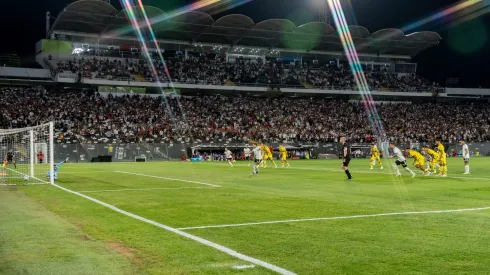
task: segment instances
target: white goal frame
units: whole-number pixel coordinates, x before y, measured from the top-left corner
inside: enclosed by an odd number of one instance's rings
[[[19,134],[29,135],[29,156],[25,158],[29,161],[29,166],[28,170],[23,173],[19,171],[15,171],[15,173],[25,176],[30,177],[44,183],[54,184],[54,164],[55,166],[54,157],[54,123],[52,122],[41,124],[41,125],[23,128],[5,129],[0,129],[0,136],[6,136],[10,135]],[[48,139],[47,145],[48,147],[45,153],[46,163],[49,164],[49,169],[44,171],[49,171],[50,176],[48,180],[40,178],[35,172],[35,165],[37,162],[37,156],[35,150],[35,143],[47,143],[45,142],[37,142],[35,136],[35,131],[39,129],[44,129],[49,128]],[[0,160],[3,164],[4,159]],[[5,169],[12,170],[7,168]]]

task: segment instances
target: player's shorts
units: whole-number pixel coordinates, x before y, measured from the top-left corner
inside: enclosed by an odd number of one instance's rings
[[[272,154],[267,154],[267,159],[272,160],[273,160],[273,158]]]
[[[283,161],[287,160],[287,155],[286,154],[282,154],[281,156],[281,160]]]
[[[262,159],[254,159],[254,163],[258,165],[261,163],[262,163]]]
[[[7,160],[9,162],[13,162],[13,158],[12,157],[8,157]]]
[[[250,160],[250,156],[247,156],[246,154],[245,159],[246,160]]]
[[[350,159],[345,159],[347,160],[343,162],[342,165],[344,167],[348,167],[350,162]]]
[[[440,157],[439,160],[439,164],[442,165],[446,165],[447,161],[446,162],[446,157]]]
[[[395,164],[399,166],[399,165],[403,165],[401,166],[405,168],[406,166],[407,168],[406,160],[403,161],[397,160],[396,159]]]
[[[467,163],[469,163],[470,159],[471,158],[464,158],[464,162]]]
[[[415,160],[415,165],[417,165],[424,166],[425,164],[425,160],[424,158],[420,158],[420,159]]]
[[[376,161],[374,160],[380,161],[380,156],[372,155],[371,157],[371,161]]]

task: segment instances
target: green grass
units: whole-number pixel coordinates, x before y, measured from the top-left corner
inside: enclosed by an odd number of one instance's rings
[[[419,176],[412,180],[402,169],[403,178],[397,180],[393,177],[386,161],[384,170],[368,171],[368,160],[354,160],[350,165],[355,181],[345,182],[345,174],[340,169],[341,161],[293,161],[291,169],[262,169],[260,175],[252,176],[251,169],[241,162],[232,168],[222,163],[125,163],[64,165],[59,173],[59,185],[78,191],[101,191],[83,193],[127,211],[175,228],[297,219],[418,211],[490,207],[490,180],[487,173],[490,159],[474,157],[471,161],[472,175],[463,175],[462,159],[449,159],[449,178]],[[256,258],[300,274],[488,274],[490,267],[490,209],[482,211],[392,216],[269,224],[185,230],[190,233]],[[72,224],[77,225],[91,238],[107,243],[117,243],[132,251],[132,255],[126,255],[138,274],[273,274],[262,266],[238,271],[231,267],[248,263],[170,232],[133,219],[51,186],[42,185],[19,187],[25,194]],[[121,171],[214,184],[223,186],[219,188],[187,182],[118,173],[113,171]],[[120,189],[149,189],[114,192],[100,192]],[[109,265],[111,259],[100,259]]]
[[[57,216],[12,187],[1,187],[0,195],[0,274],[94,274],[134,274],[136,270],[128,259],[118,254],[109,248],[115,244],[107,245],[92,238],[84,233],[80,229]]]

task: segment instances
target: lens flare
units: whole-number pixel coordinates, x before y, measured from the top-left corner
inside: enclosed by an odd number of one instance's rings
[[[166,21],[189,12],[197,10],[206,8],[210,10],[210,14],[220,13],[225,11],[247,3],[254,0],[200,0],[193,3],[155,17],[150,18],[146,17],[148,20],[144,19],[137,23],[141,27],[145,27]],[[130,25],[112,31],[104,34],[109,37],[114,37],[123,35],[128,33],[132,31],[132,26]],[[123,5],[126,9],[135,7]],[[140,0],[139,2],[139,7],[143,6]],[[125,1],[127,0],[120,0]]]
[[[132,4],[131,4],[130,0],[122,0],[122,5],[124,6],[131,24],[137,35],[142,49],[142,53],[146,58],[150,67],[152,73],[157,83],[161,93],[162,99],[172,120],[173,125],[182,140],[183,136],[177,124],[177,120],[173,114],[172,109],[170,105],[167,100],[166,95],[163,90],[159,75],[147,46],[147,43],[144,37],[142,30],[144,30],[140,25],[136,17],[136,14]],[[148,24],[148,29],[157,47],[158,52],[163,61],[163,57],[159,48],[152,29],[150,24]],[[165,66],[165,72],[169,79],[169,83],[171,81],[170,75],[166,66],[164,62],[161,63]],[[147,22],[148,18],[143,8],[141,12]],[[184,146],[183,142],[181,146]],[[175,88],[174,91],[175,94]]]
[[[429,23],[442,19],[446,19],[447,20],[452,19],[448,16],[452,15],[454,17],[462,17],[458,20],[466,21],[474,18],[476,13],[479,16],[489,11],[488,8],[490,5],[490,0],[466,0],[453,5],[428,16],[401,28],[403,32],[411,31]],[[463,18],[468,17],[466,20]],[[483,9],[483,12],[480,10]]]
[[[356,83],[360,93],[362,101],[368,117],[371,122],[371,125],[373,129],[373,134],[380,139],[384,139],[386,135],[385,135],[382,122],[377,112],[375,104],[370,92],[370,89],[364,73],[351,35],[339,0],[328,0],[328,4],[330,9],[343,47]]]
[[[168,20],[185,13],[200,9],[212,4],[220,2],[222,0],[201,0],[174,10],[170,12],[162,14],[162,15],[151,18],[151,20],[143,20],[140,22],[138,22],[138,26],[144,27],[148,27],[149,25],[158,23],[163,21]],[[132,31],[134,23],[130,23],[132,24],[112,31],[106,34],[106,35],[110,37],[114,37],[126,34]],[[126,9],[133,10],[133,5],[129,2],[132,0],[120,0],[124,2],[122,6]],[[132,12],[129,11],[125,11],[128,15]]]
[[[176,97],[181,114],[183,118],[184,122],[188,122],[184,112],[177,95],[172,79],[161,50],[151,25],[142,1],[143,0],[138,0],[138,4],[140,8],[146,24],[147,24],[151,37],[153,41],[159,57],[160,61],[162,64],[164,68],[164,72],[167,77],[169,81],[169,85],[172,90],[172,92]],[[162,97],[165,98],[165,95],[162,89]],[[166,98],[165,101],[167,105],[168,103],[166,102]]]
[[[375,103],[371,95],[370,89],[365,75],[362,68],[359,57],[356,50],[341,4],[339,0],[327,0],[338,33],[352,72],[357,86],[359,90],[364,108],[369,121],[370,121],[374,136],[375,136],[378,142],[387,142],[388,140],[387,136],[384,130],[382,121],[377,111]],[[394,178],[393,182],[397,190],[404,207],[409,209],[413,209],[413,205],[407,199],[407,191],[401,178]],[[392,174],[394,171],[393,167],[394,163],[390,160],[389,168]],[[387,154],[389,148],[385,146],[382,150]]]

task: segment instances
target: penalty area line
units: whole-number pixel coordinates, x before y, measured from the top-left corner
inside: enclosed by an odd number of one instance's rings
[[[155,178],[168,180],[173,181],[179,181],[183,182],[192,183],[210,186],[215,187],[221,187],[223,186],[213,184],[195,181],[185,180],[181,179],[171,178],[166,177],[158,176],[143,174],[127,172],[119,171],[114,171],[112,172],[119,173],[133,175],[145,177]]]
[[[76,191],[74,191],[56,184],[53,184],[53,186],[67,192],[86,199],[124,215],[140,221],[160,228],[165,230],[195,241],[206,246],[210,247],[234,257],[239,259],[256,265],[261,266],[269,270],[285,275],[297,275],[293,272],[272,264],[240,253],[227,247],[218,244],[202,238],[163,224],[157,222],[118,208],[112,205]]]
[[[343,216],[339,216],[319,218],[294,219],[286,220],[280,220],[260,222],[241,223],[235,224],[210,225],[206,226],[198,226],[192,227],[176,228],[179,230],[185,230],[202,229],[213,228],[236,227],[248,226],[261,225],[273,224],[288,223],[292,223],[312,221],[342,220],[343,219],[355,219],[377,217],[391,216],[414,215],[432,214],[449,213],[464,212],[477,211],[490,210],[490,207],[484,207],[480,208],[470,208],[447,210],[435,210],[412,212],[395,212],[389,213],[371,214],[363,215]]]

